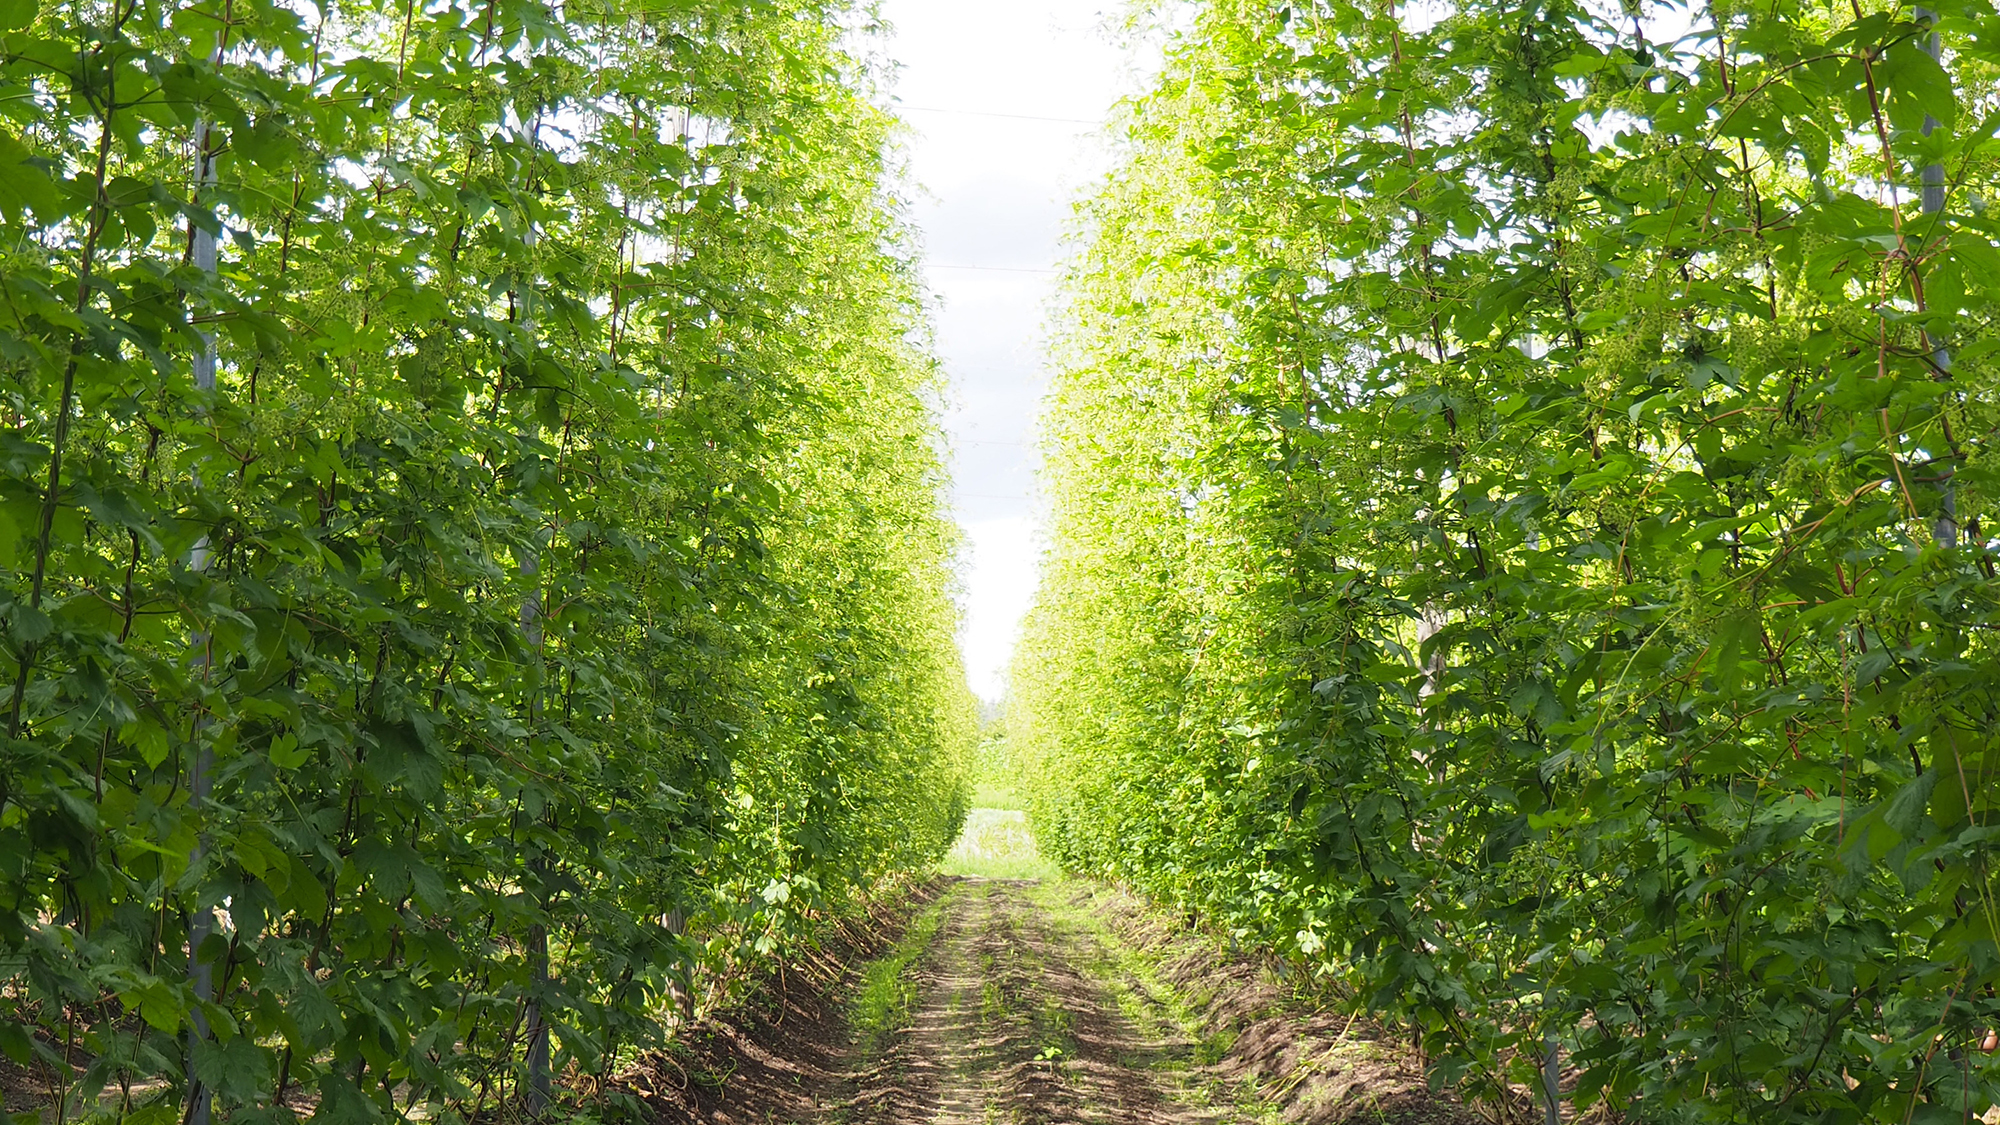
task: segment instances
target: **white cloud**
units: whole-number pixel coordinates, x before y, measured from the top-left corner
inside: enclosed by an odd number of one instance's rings
[[[1034,596],[1040,544],[1032,518],[1008,517],[966,523],[970,561],[966,576],[968,585],[979,593],[970,600],[962,636],[972,688],[983,698],[996,701],[1004,693],[1007,664],[1018,637],[1021,620]]]
[[[895,31],[888,50],[901,66],[894,92],[911,127],[910,163],[923,195],[911,215],[926,237],[929,282],[939,301],[936,339],[953,387],[945,424],[955,446],[953,508],[967,535],[965,624],[961,640],[973,689],[988,700],[998,699],[1021,617],[1032,600],[1038,554],[1033,482],[1034,417],[1046,387],[1040,336],[1071,198],[1106,167],[1097,126],[1126,87],[1126,54],[1102,31],[1105,9],[1072,0],[886,0],[882,12]]]
[[[957,185],[932,185],[933,201],[916,209],[914,219],[925,232],[928,261],[937,264],[1029,269],[1046,268],[1057,256],[1063,225],[1070,210],[1051,193],[1050,185],[1027,178],[994,176],[969,180]]]

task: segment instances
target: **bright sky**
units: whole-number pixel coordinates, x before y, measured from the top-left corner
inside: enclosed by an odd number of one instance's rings
[[[953,504],[968,537],[963,648],[972,688],[987,701],[999,700],[1018,627],[1033,595],[1041,538],[1034,497],[1034,418],[1047,383],[1041,355],[1042,330],[1070,202],[1103,172],[1106,152],[1096,125],[1127,86],[1124,52],[1117,46],[1104,14],[1123,6],[1114,0],[883,0],[883,14],[894,30],[888,51],[902,66],[893,91],[912,132],[910,160],[921,193],[913,217],[925,235],[928,283],[938,299],[938,345],[951,380],[952,400],[945,422],[955,450]]]

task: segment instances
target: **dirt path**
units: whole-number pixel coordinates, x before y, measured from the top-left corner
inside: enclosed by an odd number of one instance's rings
[[[710,1029],[702,1050],[655,1074],[654,1104],[665,1122],[861,1125],[1263,1125],[1284,1121],[1405,1125],[1461,1125],[1478,1120],[1450,1099],[1431,1094],[1411,1060],[1364,1021],[1300,1009],[1288,992],[1254,965],[1222,955],[1208,940],[1175,928],[1135,900],[1094,884],[964,877],[929,889],[900,946],[852,974],[827,997],[792,987]],[[663,1096],[658,1088],[678,1080],[681,1096]]]
[[[1221,1121],[1221,1116],[1178,1099],[1160,1074],[1193,1045],[1146,1028],[1126,1014],[1108,989],[1072,959],[1104,959],[1085,935],[1060,932],[1050,912],[1033,897],[1039,886],[1025,881],[967,880],[943,901],[946,916],[920,969],[921,1001],[908,1030],[864,1084],[857,1108],[875,1101],[870,1089],[888,1092],[886,1112],[853,1119],[881,1123],[935,1122],[939,1125],[1058,1122],[1100,1125]]]

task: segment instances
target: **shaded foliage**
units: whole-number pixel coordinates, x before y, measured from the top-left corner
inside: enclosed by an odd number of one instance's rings
[[[855,17],[843,4],[331,0],[320,7],[263,0],[12,0],[0,5],[0,621],[0,984],[9,1000],[0,1046],[23,1062],[73,1043],[90,1062],[77,1078],[50,1063],[66,1112],[168,1122],[208,1094],[229,1118],[365,1120],[488,1113],[519,1091],[537,1027],[553,1030],[553,1073],[600,1077],[666,1032],[674,1010],[811,932],[813,918],[943,855],[963,816],[974,717],[954,647],[930,360],[914,342],[921,311],[886,183],[872,69],[847,53]]]

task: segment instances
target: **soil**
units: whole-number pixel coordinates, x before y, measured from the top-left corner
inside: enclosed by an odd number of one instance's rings
[[[933,886],[919,903],[942,911],[934,936],[908,969],[913,1002],[900,1026],[861,1036],[846,1021],[846,998],[855,986],[859,963],[888,949],[896,933],[858,937],[850,948],[772,979],[750,1004],[707,1024],[674,1055],[658,1057],[628,1080],[661,1122],[924,1125],[1152,1125],[1286,1122],[1457,1125],[1482,1120],[1447,1096],[1432,1092],[1404,1048],[1364,1020],[1306,1009],[1277,979],[1249,960],[1227,956],[1209,939],[1173,926],[1138,900],[1093,884],[955,878]]]
[[[708,1016],[682,1034],[673,1052],[652,1055],[633,1071],[621,1076],[620,1086],[645,1104],[653,1121],[664,1123],[699,1122],[720,1125],[818,1122],[833,1103],[828,1099],[854,1082],[861,1051],[848,1024],[844,1004],[859,965],[889,950],[915,913],[952,889],[946,880],[920,886],[893,906],[879,904],[862,924],[846,926],[835,932],[816,955],[767,975],[735,1008]]]

